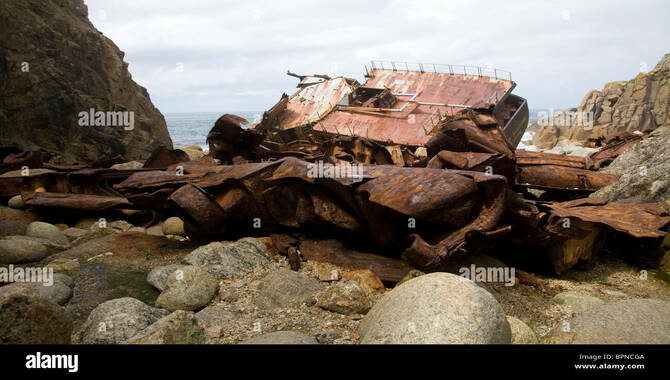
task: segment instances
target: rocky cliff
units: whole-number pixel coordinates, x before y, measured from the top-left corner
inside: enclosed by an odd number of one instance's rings
[[[88,9],[82,0],[1,0],[0,5],[0,145],[14,145],[24,150],[44,149],[60,153],[64,163],[102,159],[121,154],[128,159],[146,158],[156,146],[164,145],[171,149],[172,143],[163,116],[152,104],[147,90],[132,80],[127,63],[123,61],[124,54],[114,43],[95,28],[88,19]]]
[[[567,140],[577,142],[583,142],[590,137],[606,136],[615,133],[625,131],[642,131],[670,125],[670,54],[666,54],[652,71],[641,73],[635,78],[628,81],[613,82],[606,84],[602,90],[593,90],[586,95],[579,106],[566,112],[573,117],[566,117],[566,113],[557,114],[553,118],[537,121],[537,125],[531,126],[531,130],[538,128],[533,138],[533,145],[540,149],[552,149],[560,140]]]

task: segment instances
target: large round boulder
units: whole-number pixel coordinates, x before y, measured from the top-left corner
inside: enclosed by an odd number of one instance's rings
[[[362,344],[509,344],[511,340],[511,331],[502,307],[491,294],[468,279],[448,273],[433,273],[412,279],[395,288],[378,301],[363,319],[359,327]]]

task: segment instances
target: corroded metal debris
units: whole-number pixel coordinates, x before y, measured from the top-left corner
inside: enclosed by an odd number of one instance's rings
[[[520,186],[541,189],[568,191],[588,192],[592,192],[615,182],[618,178],[617,176],[588,170],[556,165],[517,165],[517,177],[515,183]]]
[[[32,179],[51,178],[55,186],[68,178],[80,185],[63,188],[58,192],[21,192],[26,203],[36,208],[69,209],[98,212],[112,208],[171,209],[184,219],[187,233],[193,239],[216,239],[231,234],[254,234],[258,224],[264,232],[298,231],[345,237],[383,247],[388,256],[404,259],[410,265],[425,270],[438,270],[446,265],[451,255],[477,252],[484,249],[492,242],[508,238],[524,245],[544,247],[555,255],[555,247],[575,245],[584,251],[585,243],[593,255],[595,237],[603,230],[639,237],[661,237],[666,233],[661,230],[670,222],[669,213],[662,204],[626,205],[591,199],[559,203],[522,200],[510,189],[504,176],[467,170],[401,167],[392,165],[362,165],[360,177],[324,178],[309,175],[316,164],[290,157],[278,160],[234,165],[209,165],[192,161],[181,163],[184,172],[180,174],[170,169],[118,171],[111,176],[108,168],[67,173],[45,173]],[[571,262],[564,252],[556,272],[562,272]],[[2,178],[0,184],[13,183],[17,178]],[[565,217],[572,222],[568,229],[563,226]],[[90,179],[90,186],[82,186],[86,178]],[[108,195],[107,188],[119,196]],[[578,258],[591,257],[582,252]],[[32,186],[46,184],[45,179]]]
[[[529,152],[522,150],[516,150],[516,175],[515,184],[522,187],[549,190],[558,190],[568,192],[592,192],[617,181],[618,176],[595,171],[590,167],[588,159],[547,153]]]
[[[339,266],[357,269],[371,269],[382,281],[397,282],[407,275],[411,267],[404,261],[383,256],[359,251],[353,248],[349,247],[340,240],[332,239],[306,239],[299,242],[299,250],[304,259],[331,263]]]
[[[258,132],[242,128],[241,125],[248,124],[247,120],[234,115],[227,114],[222,116],[216,121],[214,126],[207,136],[207,142],[210,148],[211,155],[225,164],[233,164],[233,157],[240,157],[244,160],[256,160],[260,159],[258,149],[259,144],[264,140],[264,135]]]
[[[587,159],[589,169],[596,170],[608,165],[610,163],[624,151],[639,142],[648,137],[651,131],[647,131],[640,133],[632,133],[626,131],[597,139],[589,139],[586,145],[590,147],[597,147],[601,149],[589,155]]]
[[[43,167],[43,164],[50,162],[53,158],[55,154],[42,150],[24,152],[14,147],[0,147],[0,154],[2,154],[2,160],[0,164],[0,175],[7,172],[21,169],[23,167],[36,168]]]
[[[650,238],[663,237],[667,232],[660,230],[670,223],[670,215],[663,203],[643,203],[639,204],[621,203],[609,203],[606,199],[594,198],[588,198],[548,205],[552,214],[562,218],[573,218],[605,227],[639,238]]]
[[[592,265],[599,251],[608,238],[614,235],[621,235],[641,239],[662,239],[670,222],[670,213],[663,203],[646,203],[638,204],[614,202],[598,198],[585,198],[564,202],[547,202],[522,199],[516,194],[509,198],[503,221],[516,226],[508,236],[508,241],[517,247],[523,246],[531,249],[533,256],[538,252],[543,252],[558,275],[581,261],[588,267]]]
[[[21,152],[9,147],[0,148],[0,198],[21,195],[26,204],[41,212],[71,210],[99,213],[116,209],[151,210],[153,222],[157,211],[179,215],[184,220],[186,232],[192,240],[222,239],[241,235],[271,235],[277,249],[288,257],[293,267],[303,260],[324,260],[354,267],[369,267],[385,280],[398,281],[411,266],[428,271],[445,269],[454,258],[501,246],[547,259],[557,274],[581,262],[591,266],[608,236],[619,235],[637,239],[662,239],[667,231],[670,215],[663,204],[623,204],[582,197],[616,181],[618,177],[596,171],[644,136],[627,134],[589,142],[602,148],[585,159],[515,149],[527,125],[528,112],[526,100],[510,93],[516,87],[507,72],[449,66],[442,70],[425,64],[412,69],[407,65],[372,63],[365,83],[342,77],[289,75],[299,78],[298,91],[291,96],[285,95],[250,128],[242,127],[247,121],[229,113],[218,119],[208,135],[209,155],[193,161],[183,151],[159,148],[137,169],[125,170],[109,169],[121,156],[102,162],[61,166],[49,151]],[[527,188],[549,190],[549,199],[523,199]],[[356,250],[360,245],[383,255],[368,255]],[[35,173],[38,168],[50,170]]]
[[[227,166],[221,166],[222,171],[172,177],[175,181],[166,181],[164,176],[153,177],[154,182],[145,182],[140,179],[151,178],[153,173],[136,173],[115,187],[120,190],[151,189],[155,186],[182,184],[169,197],[185,220],[187,232],[197,237],[221,236],[230,228],[244,227],[250,233],[255,221],[270,231],[290,229],[339,232],[370,236],[380,246],[399,247],[408,242],[413,242],[402,256],[410,263],[423,269],[438,268],[442,260],[458,250],[466,250],[470,247],[468,238],[493,231],[504,211],[507,187],[505,177],[473,172],[390,166],[367,165],[362,168],[362,178],[314,178],[310,176],[310,163],[293,158],[286,158],[278,161]]]
[[[104,196],[98,195],[76,194],[38,192],[34,193],[27,193],[24,197],[26,202],[35,207],[53,207],[77,210],[93,211],[96,212],[114,208],[134,208],[135,206],[123,197]]]

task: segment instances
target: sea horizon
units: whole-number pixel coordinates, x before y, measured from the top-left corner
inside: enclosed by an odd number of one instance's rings
[[[246,128],[249,127],[262,116],[263,111],[252,111],[206,112],[169,112],[163,113],[167,124],[168,130],[173,142],[174,147],[186,147],[192,145],[197,145],[205,150],[209,149],[206,143],[206,137],[217,119],[221,116],[227,113],[236,115],[245,118],[249,123],[242,126]],[[539,112],[548,112],[553,108],[538,108],[529,110],[529,124],[538,119]],[[532,133],[526,132],[523,141],[532,138]],[[554,112],[562,110],[561,108],[554,108]]]
[[[255,111],[237,111],[235,112],[177,112],[163,113],[167,124],[168,131],[173,142],[174,147],[185,147],[193,145],[197,145],[205,150],[209,150],[206,141],[206,136],[214,125],[215,121],[221,116],[227,113],[239,116],[247,120],[249,124],[243,125],[244,129],[250,126],[260,118],[263,112]]]

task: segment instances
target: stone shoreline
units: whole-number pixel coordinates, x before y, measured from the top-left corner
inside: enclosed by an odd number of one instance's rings
[[[670,343],[670,290],[664,273],[630,265],[614,255],[602,258],[591,271],[572,270],[560,278],[520,272],[513,287],[503,282],[474,282],[455,274],[439,272],[428,275],[413,270],[400,284],[384,283],[370,270],[359,270],[312,260],[301,263],[297,271],[292,270],[287,257],[280,255],[269,237],[250,238],[200,245],[189,242],[180,219],[171,216],[157,228],[136,227],[124,220],[113,220],[103,227],[87,218],[71,225],[62,223],[48,224],[31,212],[1,206],[2,220],[15,226],[13,230],[3,229],[0,247],[1,265],[50,268],[55,272],[53,285],[17,283],[0,286],[0,343],[143,344],[240,344],[474,343]],[[474,255],[461,265],[498,268],[507,266],[500,260],[484,255]],[[18,318],[19,323],[8,328],[7,321]],[[623,328],[633,322],[635,330]]]

